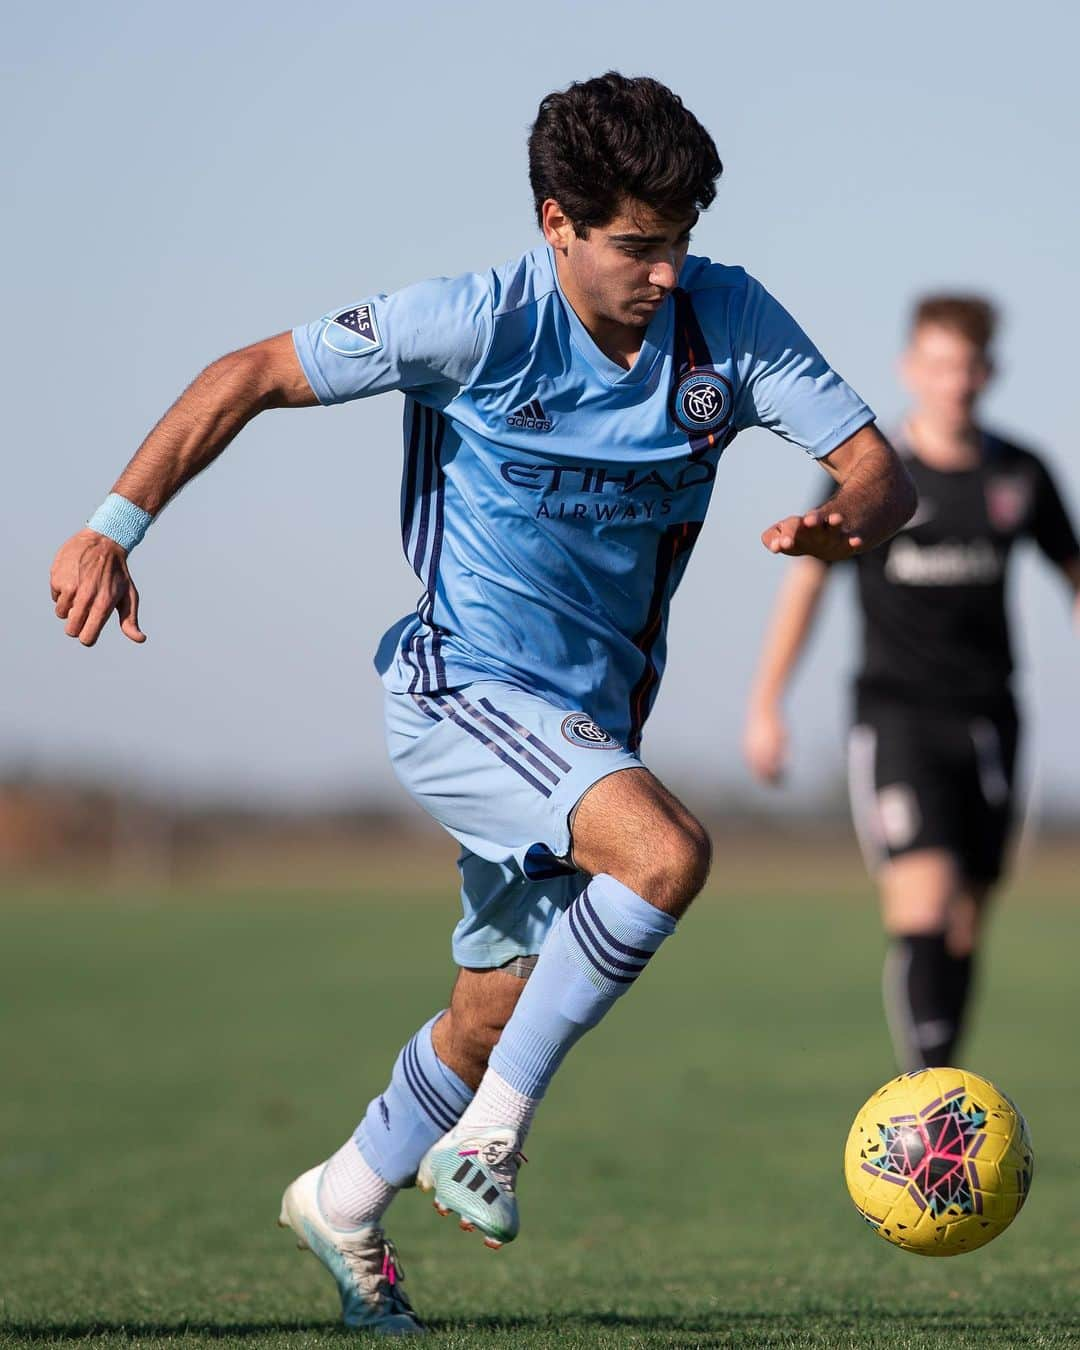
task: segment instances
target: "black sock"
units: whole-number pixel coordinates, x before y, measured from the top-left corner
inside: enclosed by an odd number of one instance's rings
[[[970,955],[958,957],[947,952],[945,934],[900,936],[893,938],[887,951],[883,984],[887,1015],[898,1058],[905,1069],[950,1065],[961,1031],[970,989],[973,960]]]

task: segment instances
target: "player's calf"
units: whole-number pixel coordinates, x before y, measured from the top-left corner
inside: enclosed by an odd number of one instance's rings
[[[458,1212],[463,1228],[480,1230],[491,1247],[512,1240],[519,1228],[516,1184],[521,1148],[538,1102],[568,1051],[633,985],[706,880],[710,858],[709,838],[700,823],[645,769],[632,768],[613,773],[594,784],[579,802],[572,820],[573,860],[591,879],[548,931],[535,967],[489,1059],[488,1068],[473,1099],[456,1126],[435,1143],[422,1162],[417,1182],[433,1192],[439,1212]]]
[[[516,958],[505,966],[492,969],[463,969],[459,971],[448,1009],[432,1028],[432,1046],[440,1062],[448,1066],[470,1089],[475,1089],[483,1077],[491,1051],[499,1039],[519,999],[536,960],[536,956]]]
[[[975,889],[962,878],[955,856],[946,849],[920,848],[891,859],[878,873],[884,922],[890,937],[884,965],[882,986],[886,1015],[898,1063],[906,1070],[952,1064],[962,1031],[972,983],[975,916],[979,908]]]
[[[609,875],[596,875],[556,922],[544,942],[537,964],[497,1045],[476,1094],[456,1126],[434,1145],[421,1164],[418,1181],[422,1189],[434,1189],[436,1209],[459,1213],[464,1228],[482,1231],[489,1246],[499,1246],[515,1237],[519,1226],[516,1185],[521,1149],[538,1102],[568,1051],[635,983],[664,939],[676,928],[675,919]]]

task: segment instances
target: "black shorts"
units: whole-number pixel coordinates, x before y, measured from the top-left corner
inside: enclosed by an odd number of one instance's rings
[[[956,857],[962,873],[970,881],[990,883],[1000,878],[1015,816],[1014,786],[1019,727],[1015,709],[1010,703],[987,713],[933,711],[898,702],[862,698],[849,744],[849,786],[854,824],[870,871],[889,859],[921,849],[945,849]]]

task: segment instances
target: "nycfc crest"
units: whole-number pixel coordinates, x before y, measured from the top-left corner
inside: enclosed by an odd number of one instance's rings
[[[680,378],[672,393],[671,410],[673,418],[682,430],[693,436],[703,436],[719,431],[730,419],[732,403],[731,389],[727,379],[712,371],[692,369]]]
[[[566,740],[575,745],[587,748],[619,748],[619,742],[593,720],[583,713],[576,713],[568,716],[563,720],[561,727],[562,734]]]

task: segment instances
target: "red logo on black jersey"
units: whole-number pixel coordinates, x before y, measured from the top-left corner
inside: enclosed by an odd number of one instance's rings
[[[1000,533],[1010,534],[1017,530],[1027,515],[1032,499],[1032,485],[1027,477],[1019,475],[994,476],[987,481],[985,490],[988,516],[991,526]]]

